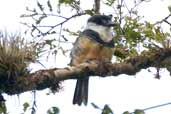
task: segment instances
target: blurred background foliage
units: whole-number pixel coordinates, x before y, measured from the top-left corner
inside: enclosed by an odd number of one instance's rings
[[[115,34],[115,40],[114,42],[115,46],[115,50],[114,54],[117,61],[123,61],[124,59],[139,55],[145,50],[149,50],[158,49],[158,47],[165,48],[170,48],[170,36],[171,38],[170,32],[163,30],[162,25],[163,23],[167,23],[169,27],[171,25],[167,20],[170,16],[165,17],[161,20],[156,21],[158,22],[153,23],[145,21],[143,16],[139,15],[138,11],[138,7],[143,4],[151,1],[141,0],[126,1],[122,0],[104,0],[101,4],[108,8],[112,11],[113,19],[119,25],[113,29],[116,33]],[[32,37],[34,37],[40,43],[44,42],[44,44],[49,45],[51,53],[55,54],[60,50],[64,52],[66,51],[65,47],[61,46],[60,43],[73,43],[72,36],[76,38],[81,30],[74,31],[73,28],[74,25],[78,25],[77,21],[74,22],[73,19],[78,19],[84,16],[88,16],[95,15],[95,5],[90,6],[87,8],[82,6],[84,5],[81,0],[46,0],[44,1],[36,1],[37,7],[30,8],[29,5],[26,9],[28,12],[20,16],[24,19],[22,23],[30,28],[27,32],[31,33]],[[56,19],[55,23],[46,23],[46,21],[52,19]],[[31,23],[27,23],[27,19],[31,19]],[[72,21],[72,23],[69,27],[65,25],[70,24],[69,21]],[[170,11],[170,6],[168,6],[168,10]],[[46,39],[48,35],[48,41],[47,39]]]

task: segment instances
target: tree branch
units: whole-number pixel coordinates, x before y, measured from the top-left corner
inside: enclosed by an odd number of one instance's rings
[[[95,14],[100,14],[100,0],[94,0],[94,8]]]
[[[103,73],[99,68],[99,65],[94,63],[83,63],[76,67],[58,68],[49,69],[45,70],[40,70],[33,73],[27,76],[23,76],[18,77],[16,82],[14,84],[8,85],[10,84],[2,86],[0,89],[2,91],[5,93],[12,95],[13,94],[18,94],[26,91],[37,90],[42,90],[44,89],[53,87],[55,85],[59,90],[60,86],[60,82],[65,80],[72,79],[84,78],[86,76],[117,76],[121,74],[134,75],[142,69],[144,69],[150,67],[160,67],[160,68],[169,66],[170,68],[171,64],[171,48],[164,48],[166,49],[157,50],[153,52],[146,52],[146,54],[139,56],[134,57],[129,59],[124,62],[120,63],[107,63],[103,65],[105,69]]]

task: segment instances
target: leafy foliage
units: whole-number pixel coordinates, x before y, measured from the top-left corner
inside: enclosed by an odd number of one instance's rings
[[[11,84],[15,82],[17,77],[20,76],[24,76],[29,74],[29,72],[28,65],[33,62],[36,62],[38,55],[36,47],[33,46],[35,45],[30,44],[26,42],[25,42],[24,38],[23,38],[19,35],[10,35],[7,33],[5,33],[1,32],[0,35],[0,82],[3,84],[1,85],[0,83],[0,86],[3,86],[5,84],[3,83],[10,84]]]
[[[117,35],[115,39],[115,46],[116,44],[115,50],[116,50],[114,54],[117,58],[118,56],[118,60],[123,60],[127,58],[128,58],[142,54],[143,50],[149,50],[158,49],[158,46],[161,46],[162,48],[169,47],[170,45],[170,43],[168,43],[168,39],[170,39],[171,37],[170,33],[166,32],[164,32],[161,26],[162,22],[163,23],[166,18],[162,20],[155,23],[148,22],[146,21],[144,22],[142,21],[143,17],[138,15],[138,11],[133,9],[128,9],[128,13],[129,15],[126,14],[126,15],[122,12],[118,12],[119,16],[115,17],[115,21],[120,23],[120,26],[113,29],[115,30]],[[127,6],[121,6],[117,8],[120,10],[118,11],[122,11]],[[135,6],[136,8],[138,4],[135,4]]]

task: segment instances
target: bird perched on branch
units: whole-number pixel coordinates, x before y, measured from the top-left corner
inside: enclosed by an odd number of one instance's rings
[[[111,29],[111,27],[118,25],[112,21],[112,15],[95,15],[91,17],[88,20],[86,29],[81,33],[74,44],[74,46],[71,52],[71,60],[70,65],[72,66],[76,66],[82,63],[87,62],[93,61],[102,62],[111,62],[112,57],[113,53],[114,42],[113,41],[113,35]],[[86,106],[87,105],[88,99],[88,87],[89,77],[87,76],[86,78],[80,79],[77,80],[75,91],[73,100],[73,104],[76,104],[81,105],[83,102]]]

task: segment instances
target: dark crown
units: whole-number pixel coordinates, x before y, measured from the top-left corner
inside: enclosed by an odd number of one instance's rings
[[[117,23],[112,22],[112,15],[107,15],[109,16],[105,15],[95,15],[91,17],[88,19],[88,22],[94,23],[98,25],[107,26],[109,27],[117,25],[115,24]]]

